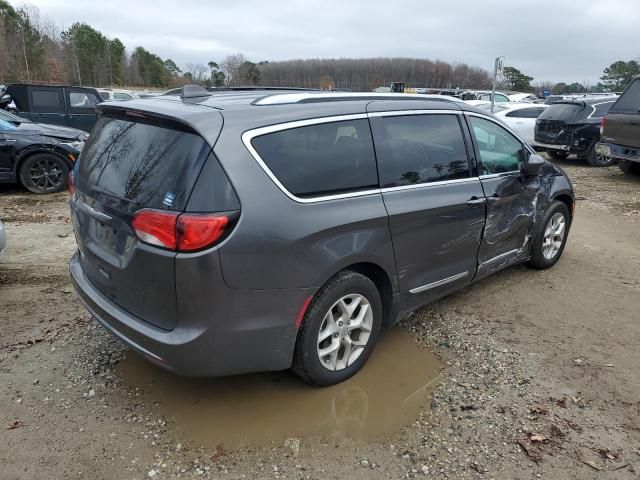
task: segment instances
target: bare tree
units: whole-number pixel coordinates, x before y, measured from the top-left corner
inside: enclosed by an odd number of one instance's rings
[[[204,82],[207,78],[207,73],[209,72],[209,68],[205,65],[201,63],[189,63],[186,65],[186,69],[185,73],[188,73],[194,81],[199,83]]]
[[[227,56],[220,65],[222,70],[226,76],[226,85],[239,85],[240,78],[239,74],[240,66],[247,61],[246,57],[241,53],[237,53],[235,54]]]

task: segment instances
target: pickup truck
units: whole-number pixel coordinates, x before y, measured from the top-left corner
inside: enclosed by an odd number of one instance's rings
[[[596,147],[601,154],[616,160],[620,169],[627,175],[640,176],[640,75],[629,84],[616,102],[602,120],[601,127],[601,140]]]
[[[95,106],[103,100],[97,90],[93,88],[70,86],[49,86],[25,84],[10,84],[0,94],[0,108],[7,109],[12,102],[15,106],[9,110],[18,115],[38,123],[60,125],[90,132],[97,119]]]

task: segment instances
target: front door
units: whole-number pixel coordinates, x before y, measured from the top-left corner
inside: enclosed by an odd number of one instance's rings
[[[487,200],[487,216],[481,245],[478,254],[478,277],[482,277],[507,266],[527,255],[535,211],[535,188],[529,188],[522,173],[528,151],[521,141],[498,123],[485,117],[467,115],[474,140],[479,166],[480,178]]]
[[[480,180],[474,175],[461,126],[463,119],[459,112],[443,110],[439,113],[379,112],[370,114],[384,203],[388,212],[403,305],[408,311],[470,282],[475,275],[477,263],[476,257],[485,219],[485,199]]]

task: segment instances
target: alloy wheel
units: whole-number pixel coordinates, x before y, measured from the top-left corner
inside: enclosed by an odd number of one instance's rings
[[[29,177],[35,186],[43,190],[44,191],[57,189],[63,181],[63,170],[61,169],[58,161],[54,159],[44,158],[40,158],[33,164],[29,170]]]
[[[543,239],[542,248],[545,259],[552,260],[559,252],[563,242],[566,230],[566,223],[564,215],[560,212],[556,212],[549,221],[545,230]]]
[[[350,294],[342,297],[331,307],[324,317],[318,334],[317,347],[317,353],[321,364],[327,369],[333,371],[343,370],[354,363],[361,355],[368,343],[373,327],[373,313],[371,305],[367,298],[360,294]]]

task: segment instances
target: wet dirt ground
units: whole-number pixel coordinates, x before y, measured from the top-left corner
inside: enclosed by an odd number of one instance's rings
[[[328,389],[309,389],[287,372],[207,380],[183,379],[155,368],[127,350],[92,321],[74,297],[65,266],[75,247],[64,194],[41,197],[4,186],[0,192],[0,216],[6,223],[9,245],[0,262],[0,479],[287,478],[366,478],[623,479],[640,477],[640,180],[624,177],[617,168],[595,169],[571,159],[562,163],[574,182],[578,199],[576,218],[564,256],[553,269],[542,272],[518,265],[421,310],[383,337],[365,370],[345,384]]]

